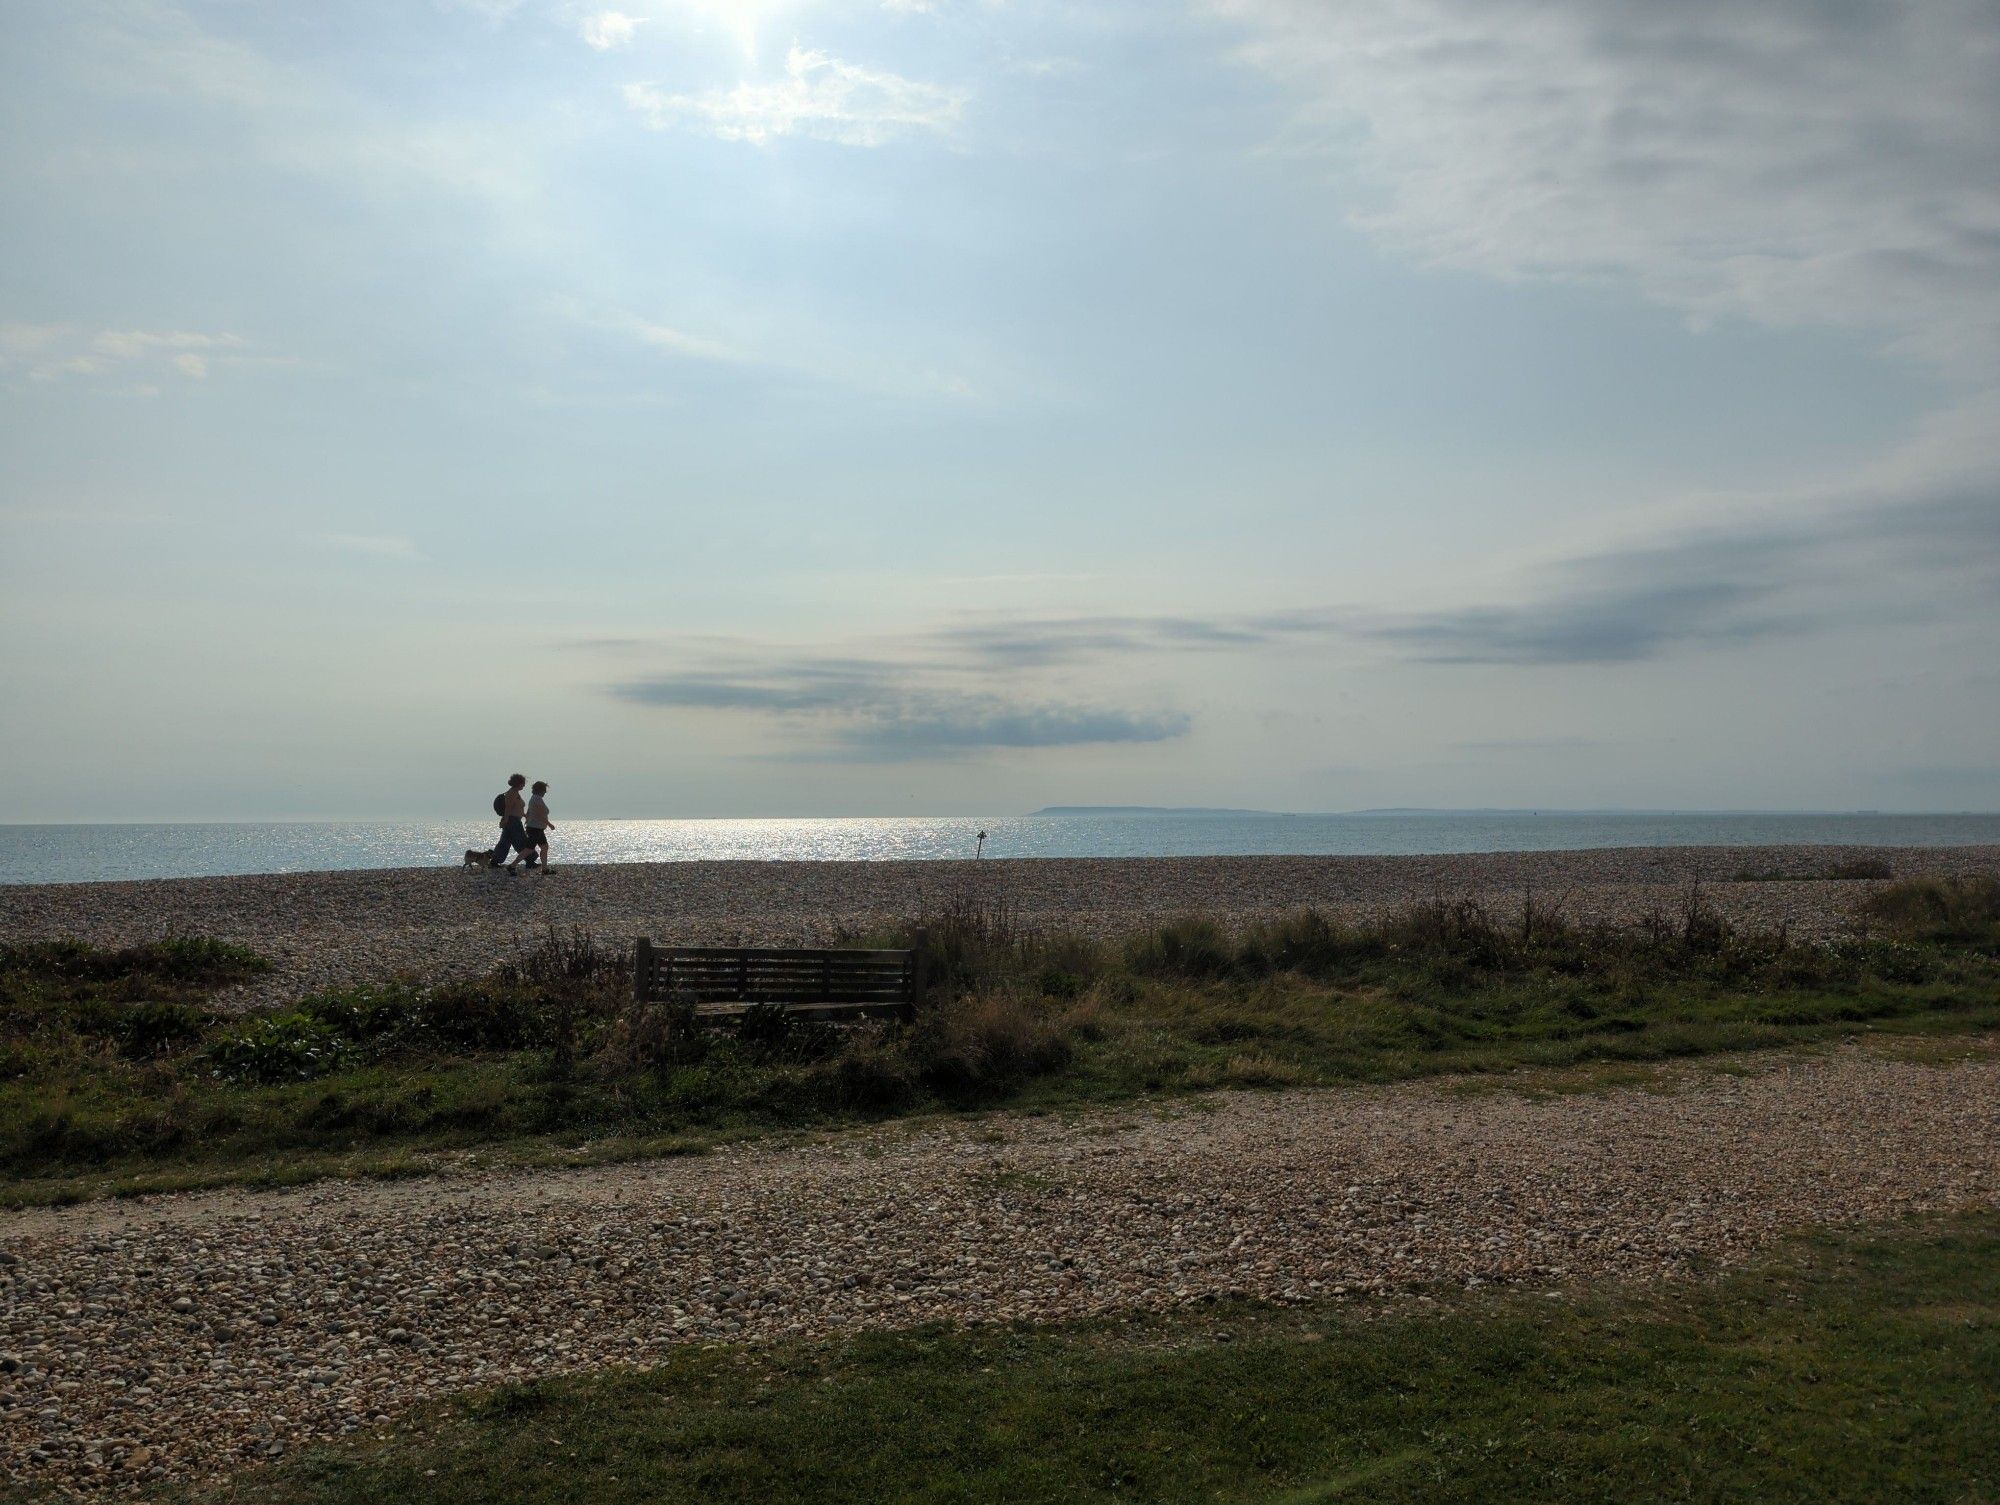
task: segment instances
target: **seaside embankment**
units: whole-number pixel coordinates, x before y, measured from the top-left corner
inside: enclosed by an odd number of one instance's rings
[[[222,1000],[242,1007],[294,999],[319,988],[413,976],[426,979],[471,976],[533,944],[552,927],[588,926],[606,946],[623,947],[638,935],[686,943],[815,944],[920,917],[968,894],[1010,906],[1025,925],[1111,937],[1187,913],[1238,924],[1311,908],[1345,919],[1362,918],[1435,897],[1474,896],[1503,912],[1530,893],[1581,920],[1627,921],[1678,906],[1697,882],[1705,901],[1736,923],[1822,937],[1845,931],[1870,880],[1826,876],[1861,866],[1902,878],[2000,872],[2000,845],[1950,847],[1669,847],[1421,856],[1044,859],[880,862],[686,862],[558,866],[544,874],[505,875],[447,867],[7,887],[0,890],[0,942],[67,937],[102,945],[128,945],[175,935],[212,937],[250,946],[275,962],[272,973]]]

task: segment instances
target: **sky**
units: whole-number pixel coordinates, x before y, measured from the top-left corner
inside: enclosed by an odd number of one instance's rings
[[[351,0],[343,5],[0,0],[0,752],[10,821],[481,815],[507,772],[550,780],[552,807],[579,817],[969,814],[1097,802],[1321,810],[1397,806],[1996,810],[2000,801],[2000,22],[1993,0],[1074,0]]]

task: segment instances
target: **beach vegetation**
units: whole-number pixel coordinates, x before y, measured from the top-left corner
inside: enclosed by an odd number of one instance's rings
[[[1880,881],[1892,879],[1895,875],[1892,865],[1879,857],[1855,857],[1832,863],[1823,868],[1800,871],[1774,868],[1738,870],[1731,881],[1740,882]]]
[[[858,946],[922,946],[934,989],[914,1021],[824,1025],[764,1008],[722,1027],[698,1023],[681,1003],[633,999],[626,954],[586,930],[559,931],[484,977],[332,989],[284,1006],[228,1013],[215,995],[264,971],[261,958],[207,941],[103,953],[72,943],[6,948],[0,966],[0,1196],[16,1203],[227,1180],[288,1180],[470,1154],[557,1159],[671,1152],[752,1134],[803,1130],[900,1114],[1010,1106],[1038,1110],[1226,1088],[1275,1088],[1668,1060],[1874,1033],[1962,1032],[2000,1025],[2000,887],[1989,880],[1924,880],[1876,890],[1855,933],[1827,943],[1730,924],[1698,890],[1634,925],[1579,920],[1539,897],[1504,910],[1446,895],[1361,923],[1309,912],[1242,926],[1191,914],[1110,942],[1028,925],[1008,904],[970,893],[901,927],[847,939]]]
[[[1916,942],[1977,948],[1991,954],[2000,951],[2000,879],[1985,874],[1908,881],[1869,894],[1861,909],[1864,919],[1892,935]]]

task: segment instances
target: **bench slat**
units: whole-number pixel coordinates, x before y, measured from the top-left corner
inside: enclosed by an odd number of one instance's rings
[[[675,957],[712,958],[716,957],[783,958],[818,960],[825,957],[854,959],[903,960],[914,954],[907,950],[877,950],[842,948],[812,949],[796,948],[655,946],[652,953],[657,958]]]
[[[738,1018],[752,1008],[776,1006],[800,1018],[833,1020],[872,1017],[911,1017],[923,991],[922,959],[917,951],[739,947],[655,947],[643,937],[635,947],[634,994],[645,1001],[680,997],[700,1020]]]
[[[749,973],[756,975],[793,976],[901,976],[910,969],[906,966],[845,966],[801,964],[772,965],[755,963],[731,965],[689,964],[669,960],[657,964],[656,970],[692,975]]]
[[[687,966],[667,961],[656,966],[655,971],[664,974],[691,976],[738,976],[743,975],[781,977],[831,977],[840,979],[897,978],[908,974],[908,967],[810,967],[788,966],[782,967],[760,966]]]
[[[684,979],[662,978],[655,980],[655,988],[670,991],[720,993],[751,991],[770,994],[781,993],[808,995],[905,996],[912,990],[901,984],[833,986],[805,985],[774,981],[716,981],[706,982]]]
[[[765,992],[890,994],[900,996],[911,990],[901,981],[870,983],[822,983],[814,981],[803,982],[775,979],[746,979],[708,980],[668,977],[655,978],[655,986],[672,990],[725,991],[735,989],[752,989]]]
[[[908,989],[792,989],[782,987],[683,987],[667,991],[696,999],[797,999],[802,1003],[810,1003],[814,999],[833,1001],[880,999],[905,999],[911,995]]]
[[[817,960],[805,958],[715,957],[690,957],[682,955],[657,957],[659,964],[695,968],[740,967],[769,970],[792,970],[817,969],[830,966],[838,970],[901,970],[909,964],[907,958],[863,958],[853,959],[834,956]]]
[[[773,966],[752,964],[717,966],[711,964],[689,965],[668,961],[657,964],[655,970],[686,975],[738,975],[743,974],[775,976],[895,977],[907,974],[910,969],[906,966]]]
[[[663,972],[653,974],[661,984],[715,986],[752,985],[816,988],[822,986],[898,989],[906,986],[907,979],[903,977],[791,977],[766,974],[734,974],[729,976]]]
[[[865,975],[860,974],[810,975],[730,972],[726,974],[657,970],[652,975],[658,980],[707,985],[732,985],[747,983],[782,986],[889,987],[903,987],[909,979],[905,973]]]
[[[833,1021],[869,1017],[907,1017],[912,1011],[910,1004],[901,1002],[876,1004],[799,1004],[786,1008],[787,1014],[811,1021]],[[694,1011],[696,1019],[717,1020],[739,1018],[749,1012],[749,1006],[735,1003],[700,1004]]]

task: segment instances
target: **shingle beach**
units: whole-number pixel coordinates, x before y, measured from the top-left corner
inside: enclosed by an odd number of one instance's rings
[[[1792,1229],[2000,1203],[2000,1039],[1935,1044],[1918,1061],[1869,1045],[1669,1068],[1654,1087],[1542,1098],[1435,1083],[1213,1098],[1202,1112],[1142,1105],[1116,1112],[885,1125],[790,1145],[732,1147],[703,1158],[570,1170],[480,1170],[391,1184],[325,1184],[298,1191],[201,1193],[0,1216],[0,1473],[69,1490],[141,1491],[215,1477],[318,1441],[389,1428],[414,1402],[512,1379],[645,1362],[679,1342],[748,1341],[944,1320],[1054,1320],[1246,1295],[1280,1302],[1379,1298],[1433,1286],[1679,1276],[1741,1260]],[[391,975],[466,976],[535,941],[551,926],[589,925],[603,940],[810,941],[919,917],[968,892],[1010,905],[1027,924],[1111,935],[1186,912],[1238,923],[1312,907],[1350,918],[1437,896],[1474,895],[1504,910],[1530,891],[1581,919],[1627,920],[1682,903],[1691,883],[1732,919],[1824,936],[1846,930],[1871,882],[1819,877],[1864,855],[1902,877],[2000,871],[2000,848],[1664,848],[1466,856],[605,865],[514,877],[436,868],[0,889],[0,939],[70,936],[116,946],[179,933],[241,941],[279,963],[239,1004]]]
[[[547,874],[508,876],[446,867],[0,888],[0,941],[64,936],[120,946],[172,935],[207,936],[248,944],[277,963],[273,974],[233,996],[238,1005],[295,998],[318,988],[409,975],[432,979],[475,974],[538,940],[549,927],[588,926],[608,945],[625,946],[637,935],[678,942],[809,944],[922,916],[966,892],[1006,901],[1030,925],[1106,935],[1130,931],[1164,917],[1197,912],[1235,924],[1310,907],[1351,919],[1435,896],[1476,895],[1500,908],[1518,904],[1528,891],[1581,919],[1627,920],[1680,903],[1691,881],[1731,919],[1819,936],[1843,931],[1867,882],[1810,879],[1860,855],[1886,863],[1898,877],[2000,871],[2000,845],[1937,848],[1679,847],[1434,856],[1059,859],[879,862],[704,862],[557,866]],[[1733,882],[1745,873],[1793,875],[1793,881]]]

